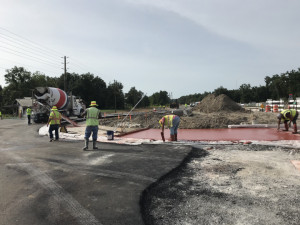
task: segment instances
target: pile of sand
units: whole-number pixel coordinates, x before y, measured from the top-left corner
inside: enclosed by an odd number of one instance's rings
[[[207,113],[217,112],[224,111],[241,111],[243,110],[241,106],[235,102],[225,94],[222,94],[216,97],[215,95],[211,94],[210,94],[203,99],[200,104],[195,107],[194,107],[193,111],[197,111]]]

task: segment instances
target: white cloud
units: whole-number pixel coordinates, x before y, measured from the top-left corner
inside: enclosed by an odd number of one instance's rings
[[[170,11],[190,20],[207,29],[221,36],[256,45],[287,46],[291,47],[295,46],[299,47],[299,41],[300,31],[297,27],[297,23],[300,19],[300,15],[298,12],[300,5],[300,1],[264,0],[249,0],[245,1],[235,0],[185,0],[127,0],[135,4],[142,4],[156,7],[166,11]]]
[[[49,68],[29,59],[24,60],[12,55],[7,55],[0,51],[0,63],[0,67],[10,68],[13,63],[1,59],[3,58],[31,66],[25,68],[31,71],[39,70],[48,74],[47,70],[56,70],[56,77],[62,72],[61,57],[65,55],[70,57],[69,62],[70,71],[79,73],[90,72],[99,75],[107,84],[114,79],[123,82],[125,91],[134,86],[138,89],[148,94],[161,90],[172,92],[174,97],[178,97],[182,95],[212,91],[221,85],[229,89],[237,88],[241,83],[250,83],[254,85],[264,84],[264,77],[294,69],[299,67],[300,54],[298,21],[300,16],[298,12],[300,1],[262,0],[151,0],[86,0],[42,1],[30,0],[24,1],[12,0],[3,2],[0,11],[0,26],[24,37],[56,51],[58,66]],[[0,84],[3,85],[3,73],[0,69]],[[77,61],[87,66],[83,68],[78,68]]]

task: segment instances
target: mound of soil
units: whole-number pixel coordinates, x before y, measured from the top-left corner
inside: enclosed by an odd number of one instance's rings
[[[211,94],[204,98],[198,106],[194,107],[193,111],[197,111],[205,113],[219,112],[222,111],[241,111],[243,110],[241,106],[239,105],[226,95],[224,94],[222,94],[216,97],[215,95]]]
[[[251,124],[254,122],[258,124],[277,124],[277,118],[275,114],[271,113],[247,111],[226,95],[224,94],[217,96],[211,94],[204,98],[199,105],[195,106],[192,110],[192,113],[188,116],[179,116],[181,117],[179,128],[184,129],[196,129],[219,128],[226,128],[230,125]],[[144,128],[148,127],[153,128],[160,128],[158,121],[163,115],[172,114],[172,110],[170,109],[163,112],[148,112],[135,114],[130,120],[128,117],[124,124],[118,124],[122,119],[118,120],[117,118],[108,119],[104,119],[101,121],[101,125],[116,127],[117,126],[131,127]]]

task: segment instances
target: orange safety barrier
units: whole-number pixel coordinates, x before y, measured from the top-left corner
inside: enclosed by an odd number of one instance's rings
[[[273,105],[273,112],[278,112],[278,105]]]
[[[270,105],[266,105],[265,110],[265,112],[270,112],[271,110],[271,106]]]

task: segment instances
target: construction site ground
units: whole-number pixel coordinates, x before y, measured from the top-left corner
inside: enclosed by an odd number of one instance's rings
[[[25,119],[0,120],[0,213],[0,224],[19,225],[81,224],[88,225],[92,224],[115,225],[123,224],[134,225],[146,224],[179,225],[217,224],[244,225],[278,224],[283,225],[300,224],[299,208],[300,204],[300,146],[299,135],[281,131],[276,131],[277,113],[267,112],[251,112],[243,109],[225,95],[215,96],[209,95],[196,107],[179,111],[158,109],[154,112],[139,113],[128,117],[118,116],[111,118],[106,117],[100,120],[98,144],[99,150],[82,151],[85,126],[84,122],[79,123],[79,127],[67,126],[68,133],[60,133],[60,141],[49,142],[48,129],[45,125],[35,124],[28,126]],[[178,142],[162,142],[158,136],[147,139],[136,136],[129,138],[128,133],[147,128],[154,129],[155,135],[160,134],[158,120],[165,114],[182,112],[178,138]],[[249,134],[235,133],[234,138],[225,141],[219,130],[227,130],[228,125],[249,127],[267,125],[273,128],[259,128],[251,131],[251,141]],[[192,137],[193,129],[203,132],[197,136],[204,136],[205,132],[217,139],[214,140],[180,140],[180,131],[187,132],[187,137]],[[115,131],[115,140],[108,140],[106,131]],[[267,139],[269,131],[275,138]],[[118,136],[127,133],[127,136]]]
[[[181,141],[176,143],[123,137],[118,137],[113,141],[107,140],[106,131],[115,129],[118,118],[101,120],[101,129],[99,136],[98,150],[82,151],[84,124],[79,127],[68,127],[69,134],[61,133],[62,140],[55,142],[49,142],[49,137],[38,135],[39,131],[46,130],[45,126],[35,124],[28,127],[26,119],[0,120],[0,164],[1,168],[0,179],[1,211],[0,224],[154,224],[288,224],[300,224],[299,212],[300,198],[300,145],[299,140],[278,141],[228,142],[195,142]],[[222,113],[198,114],[182,118],[180,128],[185,128],[194,122],[199,127],[219,128],[233,124],[249,124],[276,123],[276,113],[263,113],[233,112],[226,116],[227,125]],[[140,129],[147,126],[150,117],[146,120],[144,115],[143,119],[132,118],[123,129]],[[158,113],[152,114],[153,128],[157,128],[156,123],[162,115]],[[201,120],[204,124],[210,121],[210,125],[201,125]]]

